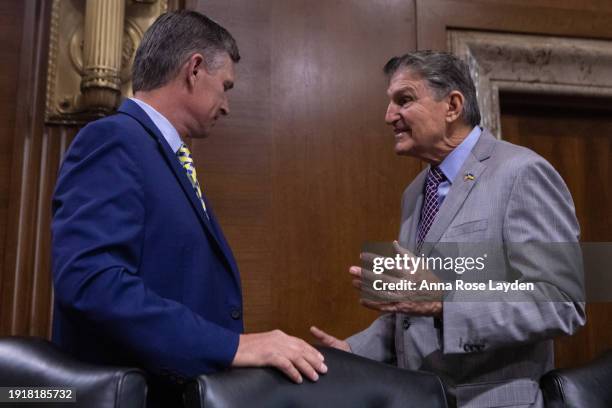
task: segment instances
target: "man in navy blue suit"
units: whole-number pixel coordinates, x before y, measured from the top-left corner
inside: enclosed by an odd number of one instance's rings
[[[298,383],[304,376],[315,382],[327,369],[319,352],[304,341],[277,331],[243,335],[242,302],[239,272],[233,255],[200,184],[190,152],[183,142],[188,137],[206,137],[218,118],[229,113],[227,91],[233,87],[234,65],[240,58],[235,41],[225,29],[203,15],[192,11],[180,11],[162,15],[145,34],[134,61],[133,80],[134,98],[126,100],[115,115],[91,123],[78,134],[64,158],[53,199],[52,245],[55,306],[53,341],[79,359],[95,363],[140,366],[152,373],[155,386],[150,388],[158,404],[177,404],[180,394],[167,391],[183,379],[233,366],[274,366]]]

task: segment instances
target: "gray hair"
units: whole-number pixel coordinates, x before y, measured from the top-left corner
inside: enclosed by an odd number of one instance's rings
[[[238,48],[234,39],[228,31],[212,20],[200,13],[189,10],[183,10],[161,14],[146,32],[136,52],[133,68],[133,91],[148,91],[161,87],[176,76],[179,69],[188,59],[192,55],[197,52],[202,53],[205,59],[204,66],[209,72],[218,68],[218,56],[223,52],[227,53],[233,62],[237,63],[240,59]]]
[[[450,53],[426,50],[409,53],[398,57],[391,58],[385,65],[383,69],[385,74],[390,78],[395,72],[401,69],[406,69],[426,80],[430,89],[435,93],[436,97],[440,99],[446,96],[454,90],[461,92],[464,97],[463,116],[464,122],[472,126],[478,125],[481,120],[481,116],[476,95],[475,87],[466,63]]]

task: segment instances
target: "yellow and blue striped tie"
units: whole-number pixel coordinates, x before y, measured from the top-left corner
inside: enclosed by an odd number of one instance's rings
[[[208,215],[205,204],[203,199],[201,190],[200,185],[197,179],[196,169],[193,161],[191,153],[187,146],[183,143],[180,147],[177,153],[178,158],[186,172],[196,193],[196,194],[200,201],[207,217]]]

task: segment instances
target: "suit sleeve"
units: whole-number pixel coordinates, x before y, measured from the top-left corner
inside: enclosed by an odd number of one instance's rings
[[[114,123],[96,122],[82,130],[73,143],[62,165],[53,200],[52,243],[53,276],[56,302],[74,322],[87,330],[112,340],[138,359],[144,367],[155,373],[172,373],[188,377],[217,370],[230,364],[234,357],[238,345],[239,335],[205,319],[182,304],[160,296],[145,285],[139,270],[144,237],[146,232],[146,209],[142,181],[145,176],[137,164],[138,147],[131,142],[134,138],[124,137]]]
[[[563,334],[571,335],[581,326],[585,324],[584,297],[584,287],[581,252],[578,243],[579,229],[570,193],[559,175],[550,164],[538,156],[521,167],[514,179],[504,218],[503,234],[507,266],[518,275],[518,281],[534,283],[535,291],[505,292],[477,292],[457,291],[449,292],[443,307],[443,353],[448,354],[488,350],[546,339]],[[479,296],[487,300],[478,301]]]
[[[346,339],[350,346],[353,353],[373,360],[395,365],[396,360],[395,343],[395,314],[384,314],[378,318],[366,329]]]

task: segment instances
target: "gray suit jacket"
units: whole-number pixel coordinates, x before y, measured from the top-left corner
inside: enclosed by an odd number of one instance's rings
[[[542,406],[542,398],[538,383],[540,376],[553,367],[553,337],[562,334],[572,334],[585,323],[581,261],[579,251],[548,251],[546,246],[519,244],[493,255],[490,264],[507,266],[489,269],[487,277],[495,280],[534,282],[535,292],[496,293],[451,291],[445,296],[442,319],[438,321],[428,317],[413,317],[398,313],[382,315],[367,329],[347,339],[354,353],[409,369],[431,371],[442,377],[458,407]],[[485,129],[453,183],[426,238],[421,252],[426,256],[446,251],[444,242],[463,243],[484,242],[498,246],[509,243],[576,243],[580,234],[571,196],[561,177],[548,162],[529,149],[496,139]],[[402,221],[399,238],[401,244],[414,251],[418,225],[424,197],[423,189],[428,167],[404,191],[402,206]],[[466,273],[460,277],[467,281],[474,277]],[[473,180],[463,178],[469,173],[474,176]]]

